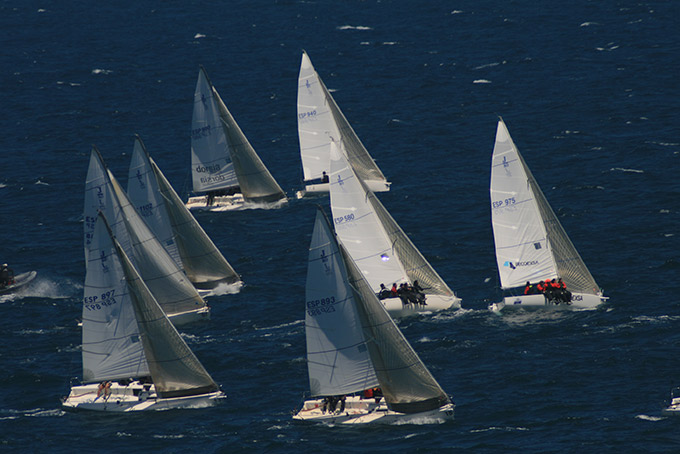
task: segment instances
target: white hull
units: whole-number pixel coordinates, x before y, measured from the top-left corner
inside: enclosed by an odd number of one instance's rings
[[[241,209],[245,203],[245,199],[241,193],[227,196],[218,196],[214,197],[212,203],[208,205],[208,196],[189,197],[186,207],[190,210],[219,211],[227,211]]]
[[[173,314],[168,314],[168,317],[174,326],[179,326],[199,321],[206,320],[210,319],[210,308],[206,306],[199,309]]]
[[[341,412],[339,402],[334,412],[323,412],[323,399],[305,401],[303,408],[292,418],[295,420],[326,424],[368,424],[375,423],[379,424],[440,423],[454,418],[454,404],[449,404],[434,410],[412,414],[408,414],[391,411],[382,399],[378,405],[373,398],[364,399],[357,396],[347,396],[344,411]]]
[[[410,316],[421,313],[430,313],[443,310],[452,309],[457,309],[461,307],[461,299],[454,296],[449,297],[440,295],[426,295],[426,305],[408,304],[404,304],[399,297],[380,300],[392,318],[401,318]]]
[[[330,190],[330,183],[320,183],[318,184],[314,184],[306,185],[304,190],[298,191],[296,193],[296,198],[301,199],[307,194],[313,194],[328,193]],[[372,192],[388,192],[390,189],[391,182],[384,181],[380,180],[368,180],[364,182],[367,186]]]
[[[571,302],[567,304],[563,303],[559,304],[555,304],[547,300],[543,294],[523,295],[505,297],[501,302],[489,304],[489,310],[496,312],[510,308],[534,308],[549,307],[559,309],[593,309],[602,303],[606,301],[605,297],[589,294],[573,293]]]
[[[679,415],[680,415],[680,397],[674,397],[676,398],[672,398],[670,406],[664,409],[663,412],[668,414]]]
[[[221,391],[185,397],[169,398],[160,398],[156,395],[154,385],[150,384],[144,385],[138,382],[133,382],[126,387],[114,382],[111,386],[108,398],[102,391],[97,398],[99,388],[98,383],[72,387],[69,395],[63,402],[62,407],[67,410],[80,410],[110,412],[125,412],[176,409],[183,408],[203,408],[212,406],[217,404],[219,400],[226,397]]]

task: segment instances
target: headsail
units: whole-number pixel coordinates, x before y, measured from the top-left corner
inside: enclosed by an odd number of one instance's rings
[[[133,207],[124,191],[111,172],[107,169],[98,151],[93,149],[88,174],[84,217],[86,221],[85,241],[86,247],[86,258],[89,258],[88,243],[90,236],[88,220],[96,219],[98,211],[102,211],[111,220],[110,225],[119,241],[163,309],[168,315],[173,315],[204,308],[206,304],[186,277]],[[100,183],[97,187],[93,183]],[[99,198],[100,193],[103,197]]]
[[[311,394],[315,396],[341,395],[357,392],[377,386],[378,382],[371,362],[358,316],[353,293],[348,284],[347,272],[329,224],[323,213],[320,209],[317,214],[310,247],[306,291],[306,307],[305,326],[307,350],[307,359]]]
[[[120,282],[129,289],[129,299],[123,301],[133,307],[149,371],[154,383],[157,395],[162,398],[189,396],[217,391],[218,387],[173,326],[130,261],[120,245],[113,236],[111,229],[107,227],[108,235],[101,241],[104,248],[109,249],[115,270],[122,270],[122,275],[117,276]],[[105,223],[105,218],[100,215],[99,223]],[[100,228],[97,233],[103,233]]]
[[[194,100],[194,112],[192,126],[192,165],[194,192],[204,192],[238,186],[246,201],[259,202],[274,202],[286,198],[285,193],[274,179],[243,133],[217,92],[210,82],[204,69],[201,67]]]
[[[138,135],[135,142],[128,184],[128,195],[142,216],[149,213],[145,218],[149,226],[164,245],[172,245],[177,254],[177,260],[191,282],[198,288],[204,289],[213,288],[220,283],[232,284],[240,281],[239,276],[186,207],[149,154]],[[169,253],[174,257],[172,249],[165,248]],[[171,236],[167,236],[167,230],[170,230]],[[152,222],[147,221],[151,218]]]
[[[561,277],[570,291],[591,294],[599,294],[600,290],[557,218],[510,136],[505,123],[500,119],[498,125],[492,161],[491,188],[492,221],[498,266],[502,288],[510,288],[522,286],[528,281],[532,282]]]
[[[450,400],[417,355],[380,302],[350,255],[341,243],[331,234],[328,239],[337,246],[345,269],[347,282],[343,273],[343,281],[354,302],[363,331],[371,361],[380,386],[390,409],[404,413],[416,413],[436,409],[451,402]],[[326,227],[330,233],[330,226]]]
[[[298,128],[303,171],[305,180],[321,178],[323,171],[329,172],[329,157],[331,140],[342,141],[349,161],[355,171],[364,181],[369,182],[373,181],[388,184],[385,177],[356,134],[314,68],[307,54],[303,52],[298,82]]]
[[[390,287],[392,283],[419,281],[420,285],[427,289],[428,294],[455,297],[453,292],[430,265],[388,212],[372,191],[370,191],[348,163],[343,153],[338,150],[334,141],[331,145],[331,168],[330,185],[331,207],[338,235],[374,291],[378,291],[382,282]]]
[[[129,290],[124,279],[124,272],[113,248],[103,215],[94,216],[89,248],[84,289],[82,316],[82,342],[83,382],[93,382],[149,376],[149,372],[134,311],[130,299]]]

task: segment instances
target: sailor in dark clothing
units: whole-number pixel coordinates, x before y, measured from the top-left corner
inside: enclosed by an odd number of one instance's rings
[[[3,263],[0,269],[0,287],[4,288],[5,287],[14,283],[14,273],[12,269],[8,267],[8,263]]]
[[[386,288],[384,284],[381,283],[380,286],[380,290],[378,293],[378,297],[380,300],[385,299],[391,297],[391,291]]]
[[[328,183],[329,181],[329,177],[326,172],[327,171],[323,171],[322,174],[321,182],[324,183]]]

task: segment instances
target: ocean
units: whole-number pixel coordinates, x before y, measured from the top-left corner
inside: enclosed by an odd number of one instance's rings
[[[678,420],[663,414],[672,387],[680,385],[680,368],[673,362],[680,348],[680,145],[679,134],[680,4],[672,1],[448,1],[416,2],[381,0],[333,2],[325,0],[184,1],[50,2],[0,1],[0,199],[0,259],[18,272],[38,270],[37,280],[22,294],[0,298],[0,452],[195,452],[226,453],[351,452],[600,453],[680,451]],[[189,193],[191,100],[201,64],[266,166],[291,198],[282,209],[196,214],[197,218],[246,283],[240,293],[211,298],[212,320],[181,328],[182,336],[229,397],[215,408],[128,415],[65,413],[59,403],[82,374],[79,320],[85,271],[82,236],[84,182],[92,144],[98,147],[112,172],[125,184],[135,133],[142,137],[151,155],[181,195]],[[461,309],[399,320],[398,326],[457,406],[454,422],[364,427],[321,427],[294,423],[290,418],[309,388],[305,361],[304,300],[308,247],[317,204],[329,208],[325,197],[294,200],[294,191],[302,187],[296,116],[297,78],[302,51],[306,50],[318,72],[393,188],[377,196],[441,276],[463,301]],[[490,216],[489,184],[491,156],[498,117],[503,117],[514,140],[589,269],[610,300],[593,311],[517,311],[494,315],[486,307],[500,297]]]

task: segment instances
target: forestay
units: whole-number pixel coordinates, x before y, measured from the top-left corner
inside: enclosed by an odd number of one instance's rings
[[[323,170],[328,173],[330,148],[330,142],[333,140],[342,142],[350,163],[358,175],[365,181],[377,181],[386,182],[386,178],[378,167],[349,123],[314,68],[307,54],[303,52],[298,82],[298,123],[299,137],[304,176],[305,180],[321,178]]]
[[[102,211],[108,219],[113,219],[110,223],[115,235],[165,312],[171,315],[197,310],[206,306],[194,287],[166,251],[131,204],[127,196],[111,172],[106,168],[98,151],[93,148],[89,169],[92,173],[88,172],[84,214],[86,221],[85,231],[86,259],[89,255],[88,245],[91,238],[90,221],[96,218],[98,211]]]
[[[172,245],[180,264],[190,281],[198,288],[212,288],[219,283],[232,284],[241,281],[239,276],[186,207],[155,162],[149,155],[140,138],[136,138],[128,185],[128,192],[131,200],[141,215],[152,212],[144,218],[151,219],[149,226],[164,245]],[[172,236],[166,236],[168,228]],[[166,248],[172,257],[172,252]]]
[[[374,194],[355,173],[342,152],[332,142],[330,192],[332,213],[338,235],[374,291],[378,291],[382,282],[388,286],[393,283],[418,281],[421,286],[427,289],[426,294],[454,296],[453,292],[430,265]]]
[[[524,285],[528,281],[533,282],[561,277],[570,291],[589,294],[600,294],[600,289],[564,230],[510,136],[505,123],[500,119],[498,125],[492,161],[491,186],[492,221],[501,286],[506,289]]]
[[[307,360],[311,395],[316,396],[341,395],[353,393],[378,386],[378,382],[369,356],[354,299],[354,294],[349,286],[346,269],[339,252],[337,242],[323,213],[320,209],[317,214],[309,252],[308,270],[306,289],[306,307],[305,326],[307,350]]]
[[[349,278],[349,284],[353,291],[358,313],[364,332],[374,369],[386,401],[391,410],[403,413],[416,413],[436,409],[450,403],[450,399],[439,385],[405,338],[373,291],[341,242],[339,247]]]

